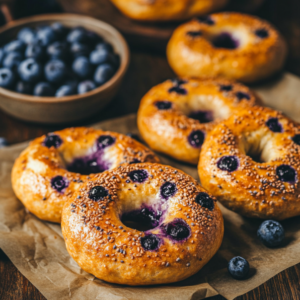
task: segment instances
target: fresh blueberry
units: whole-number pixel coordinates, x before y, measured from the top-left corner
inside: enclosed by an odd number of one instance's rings
[[[90,46],[85,44],[79,43],[75,42],[77,43],[72,43],[70,47],[70,51],[74,58],[81,56],[89,57],[89,55],[91,51]]]
[[[33,83],[37,81],[41,78],[42,74],[42,68],[40,64],[34,59],[33,58],[29,58],[25,60],[19,65],[18,72],[21,79],[26,82],[30,82]]]
[[[248,93],[242,92],[237,92],[236,95],[239,101],[244,100],[242,99],[250,100],[250,95]]]
[[[262,28],[263,29],[257,29],[255,32],[256,36],[257,36],[264,39],[265,37],[266,39],[269,35],[269,33],[266,29]]]
[[[83,94],[95,89],[96,87],[95,83],[93,81],[89,80],[87,80],[80,82],[78,85],[77,90],[78,94]]]
[[[214,202],[212,198],[206,193],[205,192],[201,192],[196,196],[195,201],[197,203],[202,207],[206,208],[211,211],[214,209]]]
[[[76,94],[76,89],[74,85],[75,84],[65,84],[58,88],[55,94],[56,97],[62,97]]]
[[[113,48],[112,45],[106,42],[102,42],[98,44],[97,44],[95,48],[96,50],[100,50],[104,49],[109,52],[113,52]]]
[[[269,118],[266,123],[266,126],[272,131],[277,133],[281,133],[283,132],[283,128],[281,124],[278,119],[279,118]]]
[[[79,27],[71,30],[69,34],[67,36],[67,41],[70,43],[84,43],[88,42],[88,37],[85,29],[80,27]]]
[[[169,236],[178,241],[181,241],[189,237],[190,233],[190,229],[188,225],[184,220],[180,219],[174,219],[173,221],[167,224],[162,226],[163,227],[163,231]]]
[[[1,68],[0,71],[0,87],[5,88],[12,88],[13,85],[15,81],[15,77],[13,73],[10,69],[5,68]]]
[[[172,102],[168,101],[164,100],[166,101],[159,101],[155,102],[155,106],[160,110],[167,110],[171,108],[172,106]]]
[[[4,52],[7,53],[14,52],[18,52],[22,53],[23,52],[25,48],[25,44],[21,41],[19,40],[15,40],[13,41],[12,41],[4,46]]]
[[[191,146],[195,148],[201,148],[202,145],[204,141],[205,137],[205,135],[203,131],[199,130],[193,130],[188,137],[188,141]]]
[[[69,30],[68,29],[68,28],[63,25],[59,22],[56,22],[51,25],[52,30],[55,32],[57,38],[60,39],[61,39],[66,36]]]
[[[292,139],[294,143],[297,143],[295,144],[300,145],[300,134],[296,134]]]
[[[67,69],[65,64],[63,61],[56,59],[48,62],[45,66],[44,73],[45,73],[45,77],[49,82],[54,83],[60,83],[65,78],[67,71]]]
[[[25,57],[28,58],[32,58],[38,60],[38,61],[43,60],[45,55],[44,50],[42,46],[36,43],[32,43],[34,44],[29,44],[26,48],[25,53]]]
[[[177,191],[176,183],[166,182],[161,186],[160,190],[160,194],[162,198],[166,200],[173,196],[174,196]]]
[[[102,42],[103,40],[98,34],[92,31],[88,31],[87,29],[86,33],[88,41],[89,44],[93,46],[94,46],[98,43]]]
[[[63,42],[57,41],[48,46],[47,49],[47,53],[51,59],[59,59],[64,60],[67,58],[68,54],[67,44]]]
[[[247,260],[239,256],[236,256],[229,261],[228,266],[228,270],[231,276],[236,279],[245,279],[249,273],[250,268],[249,264]]]
[[[63,190],[69,186],[69,181],[65,178],[62,176],[57,176],[53,178],[52,177],[51,183],[51,187],[57,191],[61,193],[62,191],[63,193]]]
[[[3,59],[5,55],[5,54],[2,48],[0,48],[0,66],[2,63]]]
[[[32,94],[33,88],[31,84],[26,82],[20,81],[19,80],[16,84],[15,89],[15,91],[22,94],[26,94],[28,95]]]
[[[54,148],[58,148],[63,142],[59,135],[58,135],[51,133],[49,135],[48,133],[43,143],[43,145],[49,148],[54,147]]]
[[[35,38],[35,34],[33,30],[32,29],[28,27],[23,27],[19,32],[17,38],[23,42],[23,43],[28,44],[33,43]]]
[[[38,43],[39,44],[43,46],[47,46],[55,41],[57,37],[53,29],[49,26],[45,26],[38,29],[36,35],[36,40]]]
[[[3,60],[3,62],[2,64],[4,68],[8,68],[14,70],[16,70],[21,62],[22,60],[22,55],[18,52],[9,52],[11,53],[7,53],[7,54]]]
[[[8,142],[4,137],[0,137],[0,148],[2,148],[8,146]]]
[[[89,77],[89,76],[92,72],[92,67],[89,61],[86,57],[82,56],[76,58],[73,63],[72,65],[72,69],[76,75],[78,75],[80,78],[85,79]]]
[[[239,165],[239,163],[237,157],[233,156],[222,156],[217,163],[217,167],[223,171],[226,171],[231,172],[236,171]]]
[[[116,140],[115,138],[109,135],[101,135],[97,140],[97,146],[99,150],[100,148],[100,150],[110,146],[114,144]]]
[[[197,17],[197,20],[201,23],[203,23],[209,25],[214,25],[215,23],[213,19],[209,16],[199,16],[201,17]]]
[[[265,245],[268,247],[276,247],[280,245],[283,241],[285,236],[285,232],[282,226],[279,222],[271,220],[265,220],[260,226],[257,232],[258,237],[263,243]]]
[[[111,53],[104,49],[100,50],[95,50],[91,52],[89,57],[90,61],[91,64],[96,65],[102,64],[104,63],[108,63],[112,62],[113,58]]]
[[[129,173],[129,177],[132,181],[136,183],[141,183],[148,179],[148,174],[146,170],[134,170]]]
[[[104,197],[108,196],[108,191],[102,186],[96,186],[92,188],[91,188],[89,192],[89,198],[94,201],[98,201],[103,199]]]
[[[108,81],[110,79],[111,79],[115,72],[114,68],[109,64],[105,63],[98,66],[95,72],[94,76],[94,80],[98,85],[102,85]]]
[[[156,250],[158,248],[160,240],[159,239],[156,235],[152,234],[148,235],[147,235],[141,238],[141,243],[142,247],[146,250]]]
[[[34,96],[49,97],[54,96],[54,90],[52,86],[47,82],[39,82],[41,83],[37,83],[34,88],[34,93],[33,91]]]
[[[278,166],[276,169],[276,174],[281,181],[285,182],[294,183],[296,180],[297,174],[295,170],[295,169],[288,165],[283,164],[283,165]]]

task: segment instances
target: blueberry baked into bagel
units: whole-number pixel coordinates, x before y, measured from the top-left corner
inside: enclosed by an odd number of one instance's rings
[[[96,174],[69,198],[63,209],[62,218],[62,230],[68,252],[79,265],[83,269],[99,278],[112,283],[131,285],[149,285],[169,283],[182,280],[192,275],[201,269],[212,257],[220,247],[224,231],[222,214],[214,198],[203,189],[193,178],[181,171],[169,166],[157,164],[141,163],[143,164],[124,164],[115,169]]]
[[[200,178],[202,186],[215,196],[224,206],[245,216],[266,219],[274,219],[281,220],[295,216],[300,215],[300,196],[299,184],[300,162],[300,126],[278,112],[267,108],[258,107],[241,112],[216,126],[208,135],[203,145],[198,168]]]
[[[15,162],[12,172],[12,184],[15,193],[28,210],[43,220],[54,222],[60,222],[62,208],[64,204],[72,195],[77,189],[81,188],[84,183],[89,180],[89,174],[94,173],[100,173],[106,170],[114,168],[123,163],[154,162],[159,161],[152,151],[133,139],[127,136],[118,133],[93,129],[91,128],[80,127],[78,128],[70,128],[43,136],[32,141]]]

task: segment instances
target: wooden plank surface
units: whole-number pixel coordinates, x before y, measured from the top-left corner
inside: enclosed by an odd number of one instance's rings
[[[106,119],[123,115],[134,112],[137,110],[140,99],[145,92],[154,85],[166,79],[174,76],[167,63],[163,54],[159,55],[150,53],[148,47],[144,48],[145,52],[141,52],[141,46],[137,52],[136,42],[131,44],[133,50],[131,64],[125,79],[118,94],[105,111],[92,119],[73,125],[89,125]],[[290,53],[286,69],[300,76],[300,0],[278,0],[276,5],[275,0],[269,0],[259,12],[259,15],[272,21],[281,31],[287,40],[290,48]],[[236,299],[240,300],[274,300],[278,299],[283,300],[300,299],[300,264],[295,266],[284,271],[254,290]],[[0,299],[7,300],[36,300],[45,299],[33,285],[17,270],[4,253],[0,249]],[[0,111],[0,136],[6,137],[9,141],[12,144],[31,139],[51,131],[61,129],[61,126],[48,126],[25,123],[14,119],[6,115]],[[69,7],[70,12],[85,13],[100,18],[101,16],[97,3],[103,0],[61,0],[64,4],[65,9]],[[210,299],[214,300],[220,300],[225,298],[218,296]]]

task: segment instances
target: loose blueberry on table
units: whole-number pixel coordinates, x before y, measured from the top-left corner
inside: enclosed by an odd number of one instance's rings
[[[268,247],[276,247],[281,245],[283,241],[285,236],[285,232],[282,226],[279,222],[271,220],[265,220],[260,226],[257,232],[258,237],[263,243],[265,245]]]
[[[248,276],[250,268],[248,261],[242,257],[238,256],[236,256],[229,261],[228,266],[228,270],[231,276],[236,279],[244,279]]]
[[[16,36],[16,39],[9,42],[0,48],[0,87],[12,90],[19,93],[44,97],[61,97],[86,93],[104,84],[111,79],[118,69],[120,64],[119,56],[114,51],[112,45],[107,42],[99,35],[82,27],[69,28],[58,22],[49,25],[41,26],[35,28],[23,27]]]

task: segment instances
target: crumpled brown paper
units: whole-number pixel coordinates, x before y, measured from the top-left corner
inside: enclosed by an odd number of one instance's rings
[[[43,222],[27,212],[21,203],[15,197],[11,187],[10,175],[14,160],[27,145],[26,143],[0,149],[0,246],[14,264],[40,291],[48,299],[72,299],[149,300],[197,300],[220,294],[228,299],[232,299],[253,289],[283,270],[300,262],[300,217],[293,218],[282,223],[286,231],[285,245],[280,248],[274,249],[267,248],[260,243],[255,235],[261,220],[243,218],[221,206],[225,223],[225,235],[221,248],[213,258],[201,271],[184,281],[167,285],[147,287],[130,287],[110,284],[97,279],[83,271],[68,254],[66,250],[59,225]],[[300,79],[290,74],[286,74],[272,84],[254,88],[262,96],[266,104],[281,110],[295,119],[300,121]],[[237,255],[243,256],[249,261],[251,268],[251,277],[243,281],[238,281],[231,278],[227,271],[227,261]],[[117,119],[108,121],[95,125],[94,127],[123,133],[132,132],[137,133],[135,114]],[[198,179],[196,168],[176,162],[166,157],[161,156],[162,162],[183,170]]]

